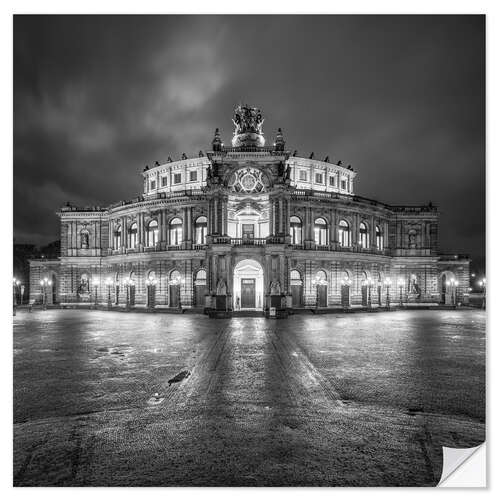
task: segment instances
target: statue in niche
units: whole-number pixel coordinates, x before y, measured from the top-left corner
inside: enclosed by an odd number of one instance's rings
[[[80,279],[80,283],[78,287],[78,294],[81,295],[87,295],[90,293],[89,284],[89,280],[88,275],[84,273],[85,274],[82,274]]]
[[[87,230],[83,230],[80,234],[81,246],[82,249],[86,249],[89,248],[89,234]]]
[[[409,248],[413,249],[417,248],[417,238],[416,231],[412,229],[413,230],[410,230],[408,234],[408,238]]]
[[[410,293],[416,295],[416,298],[419,299],[421,298],[421,289],[419,285],[418,284],[417,276],[413,273],[410,278],[410,285],[409,290],[410,288]]]
[[[280,284],[279,281],[272,281],[270,287],[270,294],[273,295],[279,295],[281,292]]]
[[[217,295],[227,295],[227,289],[226,285],[225,280],[221,279],[220,278],[217,284]]]

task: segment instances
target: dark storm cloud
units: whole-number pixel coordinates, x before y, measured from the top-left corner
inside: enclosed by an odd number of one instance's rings
[[[266,118],[264,129],[270,143],[278,126],[283,127],[288,148],[349,163],[358,171],[356,193],[391,203],[435,202],[442,210],[441,237],[443,250],[471,252],[476,258],[484,254],[485,215],[484,210],[484,19],[478,16],[273,16],[55,17],[15,17],[14,46],[14,167],[15,237],[22,241],[44,242],[58,237],[55,210],[69,200],[79,204],[105,204],[138,195],[142,188],[140,173],[144,165],[208,148],[215,127],[220,126],[226,143],[230,140],[232,108],[241,101],[261,107]]]

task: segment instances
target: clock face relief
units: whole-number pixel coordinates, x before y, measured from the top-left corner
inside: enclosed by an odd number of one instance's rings
[[[269,184],[269,182],[265,174],[260,170],[252,168],[243,168],[233,173],[230,178],[228,185],[233,191],[238,192],[250,193],[253,192],[263,192]]]

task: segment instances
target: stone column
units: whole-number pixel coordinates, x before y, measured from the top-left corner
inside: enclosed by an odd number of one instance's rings
[[[122,216],[121,219],[121,238],[120,245],[121,249],[124,249],[126,246],[126,234],[127,230],[126,225],[126,220],[125,216]]]
[[[228,232],[228,221],[227,217],[228,213],[228,208],[227,197],[223,195],[220,200],[221,211],[220,230],[220,234],[226,236]]]
[[[109,220],[108,227],[108,248],[111,249],[113,248],[113,244],[114,238],[113,239],[114,233],[114,223],[113,219],[110,218]]]

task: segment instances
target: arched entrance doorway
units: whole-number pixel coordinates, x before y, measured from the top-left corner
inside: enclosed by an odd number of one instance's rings
[[[440,275],[439,280],[440,303],[447,305],[452,305],[454,301],[454,292],[456,295],[456,285],[457,281],[455,276],[453,272],[449,271],[445,271]]]
[[[201,269],[196,273],[195,278],[194,288],[195,294],[195,307],[204,307],[205,303],[205,295],[207,294],[207,290],[206,269]]]
[[[298,270],[295,269],[290,272],[290,282],[292,297],[292,307],[298,308],[303,307],[303,281],[301,276]]]
[[[340,281],[341,287],[341,305],[345,308],[350,307],[350,301],[351,303],[350,294],[350,287],[352,283],[349,273],[347,271],[343,271]]]
[[[169,306],[173,308],[180,308],[181,306],[180,287],[182,280],[181,275],[179,271],[174,269],[170,274],[169,281]]]
[[[319,270],[316,274],[313,280],[313,284],[315,285],[316,289],[316,307],[327,307],[327,273],[323,270]]]
[[[263,269],[258,261],[251,259],[244,259],[237,264],[234,270],[233,283],[233,304],[234,310],[262,310],[264,302],[263,298]]]

